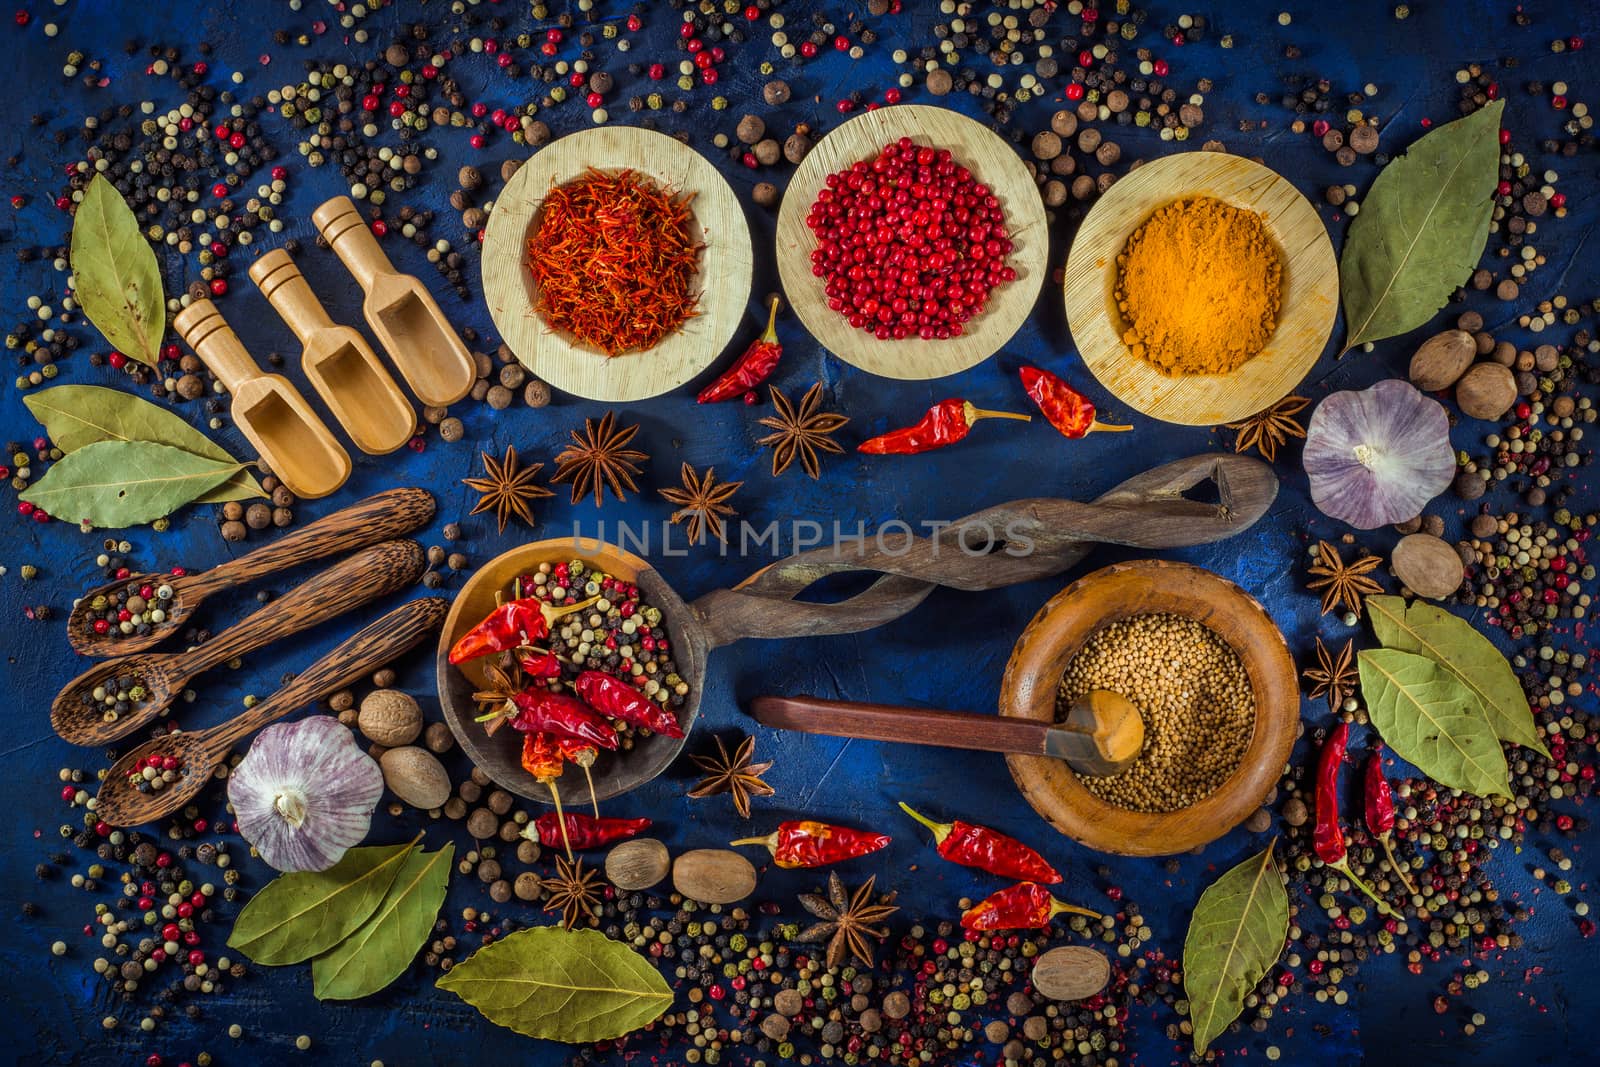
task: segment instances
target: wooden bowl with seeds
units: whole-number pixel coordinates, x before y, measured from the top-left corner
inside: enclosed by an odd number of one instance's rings
[[[1048,722],[1057,721],[1061,683],[1078,655],[1105,628],[1145,616],[1166,615],[1203,625],[1242,665],[1255,711],[1247,742],[1232,771],[1198,800],[1173,810],[1138,810],[1103,798],[1103,786],[1094,791],[1062,761],[1038,756],[1009,755],[1006,759],[1018,787],[1035,810],[1061,832],[1090,847],[1121,855],[1156,856],[1181,853],[1218,839],[1260,807],[1284,769],[1299,728],[1298,675],[1282,634],[1259,603],[1236,585],[1204,569],[1184,563],[1150,560],[1115,565],[1098,570],[1067,587],[1040,610],[1016,643],[1001,686],[1000,714]],[[1147,721],[1147,753],[1157,733]]]

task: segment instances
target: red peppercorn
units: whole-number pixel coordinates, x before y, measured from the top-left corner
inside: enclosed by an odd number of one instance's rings
[[[476,134],[469,138],[469,143],[472,148],[477,149],[482,149],[485,144],[485,138],[480,134]]]
[[[1486,88],[1485,93],[1486,99],[1492,101],[1498,99],[1499,95],[1498,83],[1492,82]]]
[[[640,17],[637,13],[631,13],[626,20],[626,27],[629,32],[638,32],[642,27],[642,21]]]
[[[666,69],[664,64],[660,63],[653,63],[648,69],[648,75],[651,80],[658,81],[663,80],[666,75]]]
[[[1561,110],[1567,107],[1568,101],[1565,95],[1558,94],[1551,97],[1551,105],[1554,109]]]
[[[693,55],[699,54],[705,47],[703,42],[697,38],[692,38],[687,41],[685,47],[688,52]]]
[[[898,104],[902,98],[901,91],[897,88],[889,88],[884,95],[884,103],[891,105]]]
[[[188,953],[187,960],[193,966],[199,966],[205,963],[205,955],[203,951],[197,949]]]
[[[1154,74],[1158,77],[1166,77],[1169,72],[1169,65],[1164,59],[1159,59],[1154,61],[1152,68]]]
[[[226,197],[228,193],[228,188],[225,183],[218,182],[213,186],[212,195],[218,198]]]
[[[1511,137],[1509,129],[1503,128],[1499,131],[1499,143],[1503,146],[1509,144]]]
[[[76,794],[76,787],[70,784],[63,787],[61,796],[64,802],[71,803],[74,801]]]
[[[14,15],[14,23],[20,27],[24,27],[28,25],[31,20],[31,16],[29,12],[18,9]]]
[[[1078,82],[1073,82],[1068,85],[1065,90],[1065,95],[1068,100],[1075,101],[1081,100],[1085,93],[1085,89],[1082,83]]]
[[[750,4],[745,7],[743,13],[745,18],[750,21],[754,21],[760,18],[761,14],[760,8],[754,4]]]
[[[163,851],[157,854],[156,863],[157,867],[163,869],[170,867],[173,862],[173,858],[170,852]]]
[[[169,923],[162,927],[162,937],[164,941],[178,941],[181,937],[182,932],[179,926],[175,923]]]
[[[1496,191],[1496,195],[1500,197],[1509,197],[1511,193],[1511,183],[1507,180],[1502,180],[1497,184]]]
[[[1557,211],[1565,208],[1568,199],[1564,193],[1557,192],[1552,194],[1549,200],[1549,206]]]
[[[592,109],[600,108],[604,102],[604,98],[602,94],[598,92],[590,92],[586,98],[586,105]]]
[[[1582,50],[1584,46],[1584,39],[1580,36],[1573,36],[1568,39],[1567,44],[1568,49],[1574,51]]]
[[[228,291],[228,281],[224,278],[218,277],[212,279],[208,286],[213,295],[220,296],[225,295]]]
[[[854,106],[853,102],[846,98],[838,100],[835,106],[838,113],[843,114],[848,114],[853,110]]]
[[[703,83],[707,85],[713,85],[717,83],[719,79],[719,72],[713,67],[704,69],[700,72],[700,76]]]
[[[837,35],[833,41],[833,46],[836,51],[844,52],[849,50],[850,44],[848,38],[842,35]]]
[[[814,42],[808,40],[803,42],[800,47],[800,53],[805,58],[813,58],[817,55],[818,51],[817,47]]]

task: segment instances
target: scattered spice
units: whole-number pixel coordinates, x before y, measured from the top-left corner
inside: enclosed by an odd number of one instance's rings
[[[1123,432],[1132,430],[1132,425],[1100,423],[1097,419],[1095,406],[1087,397],[1073,389],[1057,375],[1036,367],[1025,365],[1020,368],[1020,377],[1025,390],[1054,428],[1068,439],[1079,439],[1094,431]]]
[[[674,524],[685,523],[688,540],[692,544],[700,544],[707,534],[718,542],[726,542],[724,517],[737,514],[727,502],[742,486],[743,482],[716,482],[713,468],[707,468],[703,475],[696,473],[691,465],[684,462],[681,471],[682,487],[657,490],[661,496],[678,507],[669,520]]]
[[[585,868],[582,858],[571,860],[557,856],[556,861],[557,875],[542,880],[542,888],[547,895],[543,909],[546,913],[560,911],[562,927],[571,930],[581,921],[593,925],[597,916],[597,910],[604,896],[604,884],[597,870]]]
[[[557,470],[550,481],[556,483],[571,482],[571,502],[577,504],[585,495],[592,495],[596,506],[602,506],[604,492],[608,487],[619,502],[626,499],[626,493],[638,493],[635,477],[640,473],[638,464],[649,459],[646,453],[628,447],[640,428],[637,424],[619,429],[616,424],[616,413],[608,411],[598,422],[586,418],[584,432],[571,431],[571,444],[556,457]]]
[[[486,452],[480,454],[486,473],[481,477],[463,479],[463,484],[481,495],[470,515],[493,511],[499,532],[503,533],[509,519],[514,516],[530,527],[536,525],[532,508],[533,500],[554,496],[552,491],[534,481],[544,464],[521,465],[515,447],[508,445],[503,458],[498,460]]]
[[[1277,448],[1291,438],[1305,438],[1306,432],[1295,416],[1309,404],[1308,398],[1290,394],[1266,409],[1242,421],[1228,424],[1228,428],[1236,431],[1234,449],[1237,454],[1255,448],[1268,463],[1274,462]]]
[[[1022,882],[1011,887],[998,891],[965,912],[961,918],[962,928],[969,931],[1032,929],[1046,926],[1054,916],[1065,913],[1099,920],[1099,913],[1057,900],[1045,887],[1032,882]]]
[[[1337,712],[1356,689],[1358,675],[1354,660],[1354,640],[1350,639],[1345,642],[1337,656],[1330,653],[1319,634],[1316,639],[1316,654],[1319,666],[1303,671],[1303,678],[1314,686],[1308,696],[1313,700],[1325,696],[1331,711]]]
[[[977,421],[990,418],[1031,421],[1031,415],[979,409],[968,401],[953,397],[936,404],[915,424],[871,438],[858,445],[858,452],[869,454],[917,454],[954,444],[966,438]]]
[[[1379,912],[1398,920],[1399,914],[1353,873],[1347,861],[1348,851],[1339,816],[1339,773],[1347,751],[1349,725],[1340,721],[1324,742],[1319,756],[1316,792],[1316,819],[1313,841],[1317,858],[1346,877],[1378,906]]]
[[[900,801],[900,809],[933,832],[938,853],[944,859],[1003,877],[1054,885],[1062,880],[1061,875],[1035,850],[1019,841],[992,829],[958,820],[948,823],[936,823]]]
[[[1382,588],[1376,580],[1367,576],[1382,563],[1382,557],[1365,552],[1347,564],[1344,560],[1338,548],[1325,540],[1318,542],[1313,551],[1314,561],[1307,571],[1313,580],[1307,582],[1307,591],[1323,590],[1321,612],[1325,615],[1341,604],[1348,612],[1360,615],[1363,596],[1382,594]]]
[[[875,876],[870,877],[852,892],[847,890],[837,872],[829,872],[826,896],[816,893],[802,893],[798,899],[803,908],[819,921],[796,934],[793,940],[803,943],[827,942],[825,962],[830,969],[838,967],[851,957],[870,969],[874,964],[873,941],[883,942],[890,932],[882,922],[900,909],[892,903],[896,894],[875,895]]]
[[[717,402],[740,396],[753,399],[753,390],[767,379],[776,368],[783,350],[776,333],[776,316],[780,300],[775,294],[770,299],[769,316],[764,333],[750,344],[732,366],[697,395],[697,403]]]
[[[772,761],[754,762],[755,736],[747,735],[738,743],[731,757],[721,735],[715,737],[718,753],[714,756],[691,754],[690,759],[706,775],[685,794],[696,799],[728,793],[735,810],[743,818],[750,818],[750,798],[757,796],[773,796],[776,790],[761,777],[773,766]]]
[[[820,452],[844,454],[843,446],[833,440],[832,435],[849,422],[849,417],[821,410],[823,387],[819,381],[810,387],[797,408],[777,387],[771,387],[771,394],[776,414],[760,418],[759,423],[776,431],[759,439],[758,444],[772,449],[772,472],[775,478],[784,473],[798,457],[803,471],[815,480],[820,477]]]
[[[888,835],[809,820],[793,820],[780,823],[773,833],[764,837],[747,838],[731,842],[731,846],[762,845],[771,851],[776,865],[786,869],[819,867],[866,855],[886,847],[891,840]]]

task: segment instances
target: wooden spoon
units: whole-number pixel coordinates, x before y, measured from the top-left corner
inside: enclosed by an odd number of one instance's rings
[[[413,276],[397,272],[350,198],[338,195],[322,204],[313,212],[313,222],[365,292],[363,311],[367,322],[414,393],[426,405],[445,408],[469,393],[476,378],[476,366],[461,339],[425,286]]]
[[[369,454],[387,454],[405,445],[416,430],[416,413],[367,341],[355,328],[334,323],[287,251],[278,248],[264,255],[249,268],[250,277],[302,344],[301,369],[357,447]]]
[[[440,597],[410,601],[390,612],[323,656],[271,697],[228,722],[201,731],[169,733],[140,745],[123,755],[108,772],[96,798],[96,816],[114,826],[129,826],[152,822],[176,812],[193,799],[239,740],[289,713],[360,678],[418,644],[442,623],[450,603]],[[142,793],[129,782],[139,759],[150,757],[175,757],[180,763],[178,780],[157,792]]]
[[[807,733],[985,751],[1049,756],[1064,760],[1076,773],[1101,776],[1120,773],[1139,757],[1144,742],[1144,727],[1137,709],[1121,695],[1107,691],[1094,691],[1073,705],[1065,722],[1050,724],[1000,716],[831,700],[809,696],[756,698],[751,705],[752,716],[763,725]]]
[[[416,487],[386,490],[309,524],[265,546],[202,573],[175,576],[151,572],[131,575],[89,591],[73,607],[67,626],[68,643],[80,654],[91,656],[117,655],[149,649],[179,631],[200,603],[210,595],[293,566],[401,536],[426,524],[436,512],[432,494]],[[117,635],[95,633],[88,618],[89,606],[96,596],[108,596],[135,582],[170,586],[175,594],[168,603],[165,620],[143,634]]]
[[[51,708],[52,726],[63,739],[79,745],[103,745],[132,733],[164,713],[192,678],[222,663],[410,585],[419,579],[425,565],[423,550],[415,541],[393,541],[369,548],[330,567],[194,649],[173,653],[137,653],[99,663],[62,688]],[[128,674],[138,678],[148,694],[145,699],[112,721],[107,721],[100,706],[85,698],[96,686]]]

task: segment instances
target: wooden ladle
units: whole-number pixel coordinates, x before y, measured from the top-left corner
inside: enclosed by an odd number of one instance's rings
[[[1140,756],[1146,734],[1140,713],[1127,699],[1113,692],[1096,690],[1073,704],[1065,721],[1053,724],[982,714],[832,700],[808,696],[755,698],[751,706],[752,717],[766,726],[805,733],[983,751],[1048,756],[1064,760],[1076,773],[1099,776],[1119,774]]]
[[[383,363],[358,330],[334,323],[287,251],[279,248],[262,256],[249,269],[250,277],[302,344],[302,370],[357,447],[369,454],[388,454],[403,446],[415,432],[416,414]]]
[[[246,736],[289,713],[348,684],[391,661],[426,638],[443,620],[450,604],[442,598],[413,600],[396,608],[323,656],[265,701],[227,722],[199,731],[179,731],[145,742],[122,756],[108,772],[96,798],[96,817],[114,826],[130,826],[156,821],[181,809],[200,791],[232,748]],[[175,757],[179,762],[178,779],[165,788],[147,794],[136,789],[130,777],[141,757]]]
[[[204,572],[179,576],[156,573],[134,574],[86,592],[73,607],[67,626],[68,640],[75,652],[89,656],[118,655],[145,650],[176,634],[208,596],[300,564],[396,538],[429,523],[435,512],[435,500],[428,491],[418,488],[399,488],[384,491],[315,521],[267,545]],[[143,634],[96,634],[87,615],[96,596],[108,596],[133,583],[170,586],[174,594],[167,607],[165,619]]]
[[[134,732],[166,711],[192,678],[220,664],[415,583],[426,565],[421,547],[415,541],[392,541],[364,550],[328,568],[210,640],[188,651],[171,653],[139,653],[102,661],[66,685],[57,696],[51,708],[52,726],[63,739],[79,745],[103,745]],[[128,712],[108,721],[95,701],[83,699],[97,686],[125,675],[137,677],[148,695]]]
[[[325,202],[313,212],[313,222],[365,292],[363,311],[369,325],[417,397],[428,406],[445,407],[467,395],[476,379],[476,368],[468,350],[426,287],[414,276],[398,273],[350,199],[339,195]]]
[[[351,458],[292,384],[282,375],[264,373],[210,300],[197,300],[175,317],[173,327],[233,396],[231,411],[235,422],[273,473],[299,497],[311,499],[326,496],[340,487],[351,473]]]

